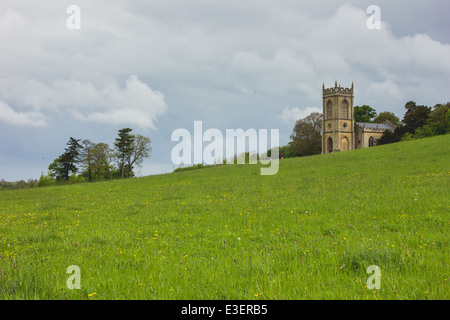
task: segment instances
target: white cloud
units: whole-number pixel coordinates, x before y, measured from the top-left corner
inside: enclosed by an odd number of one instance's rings
[[[46,117],[42,114],[38,112],[31,111],[27,112],[17,112],[10,107],[6,102],[0,101],[0,122],[4,122],[10,124],[18,126],[27,126],[42,127],[46,125]]]
[[[167,111],[167,106],[164,95],[160,92],[152,90],[148,85],[139,80],[135,74],[129,77],[123,90],[114,86],[108,87],[99,92],[93,93],[93,98],[99,102],[102,109],[101,111],[89,112],[85,115],[76,109],[69,109],[78,119],[87,121],[108,123],[113,124],[133,124],[145,129],[148,128],[156,129],[155,122],[158,116],[163,114]]]
[[[37,119],[36,125],[45,125],[42,114],[51,116],[51,112],[63,112],[67,110],[79,120],[114,124],[135,125],[145,129],[149,128],[156,129],[155,124],[157,117],[165,113],[167,109],[164,95],[160,92],[153,90],[145,83],[138,79],[135,74],[126,79],[125,88],[121,89],[115,81],[105,80],[102,88],[97,88],[90,82],[84,82],[77,80],[68,80],[58,79],[47,85],[33,79],[27,79],[16,78],[0,80],[0,85],[5,89],[4,100],[12,101],[19,106],[31,108],[32,111],[21,113],[16,112],[8,105],[2,105],[2,109],[9,114],[11,119],[9,123],[19,125],[33,119]]]
[[[281,120],[287,124],[287,125],[291,125],[295,124],[296,121],[304,118],[314,112],[322,113],[322,109],[317,107],[307,107],[303,109],[298,108],[300,107],[296,107],[288,108],[290,107],[285,107],[280,115],[276,117]]]

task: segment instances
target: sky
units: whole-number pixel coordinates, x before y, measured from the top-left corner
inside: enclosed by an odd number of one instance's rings
[[[450,101],[450,21],[447,16],[450,11],[450,2],[446,0],[413,1],[355,0],[346,1],[324,0],[229,0],[225,1],[185,0],[112,0],[108,1],[56,0],[36,1],[2,0],[0,4],[0,178],[9,181],[36,179],[47,172],[48,165],[63,152],[70,137],[113,144],[119,129],[130,126],[135,134],[151,137],[151,156],[136,173],[140,176],[170,172],[175,168],[170,153],[177,143],[170,139],[176,129],[184,128],[193,133],[194,121],[202,121],[203,130],[216,128],[225,134],[226,129],[279,129],[279,146],[288,143],[296,120],[303,118],[313,112],[322,112],[322,85],[332,87],[336,81],[345,88],[354,83],[354,105],[369,105],[378,112],[389,111],[403,118],[405,102],[412,100],[418,104],[430,106]],[[380,28],[374,28],[378,15],[367,7],[372,5],[379,7]],[[79,7],[79,15],[67,8],[72,5]]]

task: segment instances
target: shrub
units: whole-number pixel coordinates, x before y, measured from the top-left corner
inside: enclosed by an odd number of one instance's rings
[[[38,186],[40,187],[53,185],[55,184],[55,180],[50,176],[49,175],[45,175],[41,174],[41,175],[38,182]]]

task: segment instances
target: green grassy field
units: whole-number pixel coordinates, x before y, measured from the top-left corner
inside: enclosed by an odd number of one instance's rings
[[[278,175],[261,176],[259,165],[229,165],[141,178],[0,192],[0,299],[340,299],[448,299],[449,251],[449,219],[450,135],[448,135],[348,152],[281,160]],[[367,267],[377,264],[381,271],[381,290],[367,288]],[[66,282],[70,275],[66,271],[70,265],[78,265],[81,271],[81,289],[68,289]]]

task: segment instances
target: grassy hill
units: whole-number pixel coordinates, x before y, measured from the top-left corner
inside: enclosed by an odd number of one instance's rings
[[[280,161],[279,174],[261,177],[259,165],[230,165],[127,180],[8,191],[0,191],[0,299],[448,299],[449,215],[450,135],[359,150]],[[377,265],[381,271],[381,290],[367,288],[367,267]],[[66,282],[70,275],[66,271],[70,265],[78,265],[81,271],[81,289],[68,289]]]

